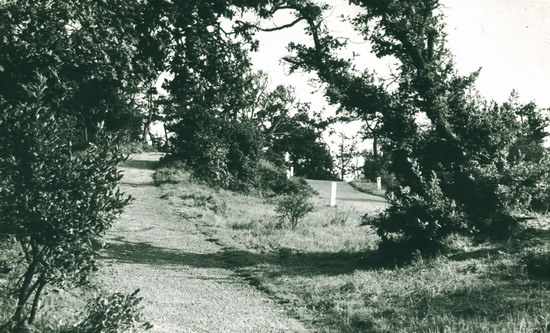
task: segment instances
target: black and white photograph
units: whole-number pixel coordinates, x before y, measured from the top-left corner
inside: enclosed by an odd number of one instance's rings
[[[0,0],[0,333],[510,333],[550,333],[550,0]]]

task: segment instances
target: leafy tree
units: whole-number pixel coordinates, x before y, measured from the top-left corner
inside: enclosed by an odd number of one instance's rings
[[[268,92],[265,74],[253,72],[247,52],[255,47],[246,30],[236,26],[233,34],[227,33],[222,26],[220,16],[230,20],[235,14],[235,6],[205,2],[173,5],[168,12],[169,17],[186,17],[165,27],[171,37],[174,50],[173,56],[169,60],[169,67],[175,77],[165,85],[172,96],[168,107],[169,129],[175,134],[172,140],[173,155],[183,159],[194,169],[196,175],[215,184],[230,188],[250,188],[258,179],[257,170],[260,159],[263,155],[262,148],[266,148],[269,159],[277,162],[293,147],[298,148],[298,140],[307,138],[309,145],[317,148],[316,152],[322,152],[325,147],[319,141],[318,132],[310,126],[312,122],[303,110],[297,115],[290,114],[294,104],[294,97],[292,91],[282,86]],[[301,166],[309,160],[298,155],[296,160]],[[317,170],[327,164],[325,159],[325,165],[315,165],[317,176],[327,177]],[[244,8],[247,4],[236,4]],[[303,155],[306,151],[298,153]]]
[[[95,249],[91,245],[107,228],[128,201],[115,187],[121,176],[115,169],[123,159],[114,139],[110,139],[106,132],[123,132],[135,136],[139,135],[141,120],[134,99],[147,83],[153,81],[164,66],[167,42],[157,27],[159,19],[156,2],[149,3],[121,0],[93,3],[82,1],[35,1],[19,0],[1,2],[0,7],[0,115],[0,180],[0,226],[2,231],[16,238],[21,248],[23,266],[13,318],[3,327],[20,326],[34,322],[42,290],[49,284],[63,286],[84,283],[94,264]]]
[[[160,15],[164,19],[158,28],[167,36],[171,51],[166,60],[168,68],[173,76],[164,86],[171,95],[165,106],[167,127],[174,135],[171,139],[172,155],[185,161],[195,172],[195,176],[220,186],[233,189],[246,190],[257,180],[257,164],[261,155],[262,139],[258,124],[245,116],[243,112],[256,97],[249,93],[253,88],[252,83],[254,79],[247,54],[246,44],[227,33],[222,26],[222,18],[230,19],[235,12],[230,2],[206,1],[204,2],[191,2],[163,3],[159,5]]]
[[[473,92],[477,73],[462,77],[455,72],[452,55],[446,45],[443,14],[439,11],[441,5],[438,0],[400,0],[378,1],[350,0],[362,10],[350,21],[369,43],[377,57],[392,56],[397,62],[391,90],[372,71],[356,71],[351,60],[338,58],[336,50],[345,47],[346,41],[333,37],[323,21],[323,12],[328,6],[320,6],[311,1],[276,1],[272,9],[294,9],[296,20],[308,23],[306,31],[313,39],[313,46],[290,43],[291,55],[285,58],[294,70],[314,71],[327,86],[325,94],[330,102],[340,104],[341,108],[364,119],[380,114],[382,123],[380,131],[387,140],[391,159],[390,167],[400,186],[392,191],[396,198],[382,219],[376,224],[379,233],[388,241],[408,241],[421,248],[428,241],[435,242],[452,232],[482,231],[486,233],[503,228],[516,221],[511,215],[512,201],[518,200],[527,204],[531,199],[518,197],[518,187],[505,178],[504,174],[513,174],[515,169],[526,170],[513,156],[518,146],[540,147],[541,140],[546,134],[542,129],[546,122],[534,106],[523,106],[515,111],[508,105],[499,105],[485,101]],[[428,207],[412,203],[430,199],[444,201],[455,213],[427,211]],[[442,232],[430,233],[428,238],[411,232],[414,225],[436,226]],[[527,177],[534,183],[547,184],[546,172]],[[522,120],[523,112],[531,115],[531,120]],[[544,185],[538,190],[548,193]],[[468,224],[461,223],[463,215]],[[425,118],[426,122],[418,122],[419,118]]]
[[[176,135],[172,140],[173,147],[172,156],[179,159],[183,159],[192,169],[196,177],[214,185],[239,191],[248,191],[257,185],[258,177],[257,165],[262,155],[262,136],[257,124],[251,121],[231,122],[206,112],[192,112],[184,116],[181,121],[171,127]]]
[[[105,136],[102,130],[98,130],[96,143],[79,153],[72,152],[70,124],[50,109],[43,100],[47,95],[46,78],[41,76],[36,84],[23,86],[28,94],[26,102],[13,105],[4,100],[0,99],[0,156],[0,230],[16,239],[20,249],[22,264],[17,287],[17,302],[12,319],[1,327],[5,330],[34,323],[42,293],[47,284],[65,287],[84,284],[95,265],[96,250],[93,245],[111,224],[129,200],[117,189],[117,183],[122,176],[116,166],[125,159],[114,141]]]
[[[284,167],[294,166],[295,175],[312,179],[334,179],[334,163],[328,147],[322,139],[322,134],[330,122],[322,119],[320,114],[314,113],[310,116],[311,111],[308,104],[296,102],[294,91],[291,87],[279,85],[273,90],[264,94],[258,106],[259,110],[255,113],[258,121],[262,124],[265,141],[267,158],[278,165],[282,166],[286,163],[284,159],[287,153],[290,158],[290,163]]]
[[[347,175],[355,173],[357,171],[357,167],[354,163],[355,158],[359,156],[359,152],[357,148],[358,143],[356,139],[347,137],[344,133],[339,133],[340,141],[338,144],[338,149],[337,153],[335,157],[336,163],[335,167],[338,173],[341,180],[344,180]]]
[[[73,117],[84,141],[93,141],[95,124],[104,120],[107,130],[128,131],[133,135],[139,135],[141,121],[138,109],[134,102],[143,85],[155,79],[164,67],[165,43],[156,26],[158,17],[151,12],[156,6],[135,0],[129,1],[121,0],[92,3],[84,1],[39,1],[18,0],[1,2],[0,7],[0,33],[3,37],[0,41],[0,95],[9,103],[16,104],[26,97],[25,86],[34,82],[37,72],[46,77],[49,89],[44,92],[43,102],[53,106],[56,113]]]

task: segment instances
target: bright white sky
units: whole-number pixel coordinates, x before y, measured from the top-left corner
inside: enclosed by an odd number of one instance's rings
[[[550,107],[550,0],[448,0],[446,10],[450,48],[454,52],[459,70],[466,72],[482,67],[477,86],[485,96],[500,102],[505,100],[512,89],[517,89],[523,102],[534,101],[541,107]]]
[[[546,59],[550,57],[550,0],[443,0],[446,7],[442,9],[447,18],[448,45],[454,54],[458,70],[462,75],[483,67],[477,83],[478,88],[485,97],[501,102],[506,100],[512,89],[518,90],[522,102],[535,101],[540,107],[550,107],[550,61]],[[288,76],[288,71],[279,59],[286,54],[285,46],[289,41],[310,42],[303,34],[303,25],[297,25],[291,29],[269,33],[259,33],[260,51],[252,56],[255,67],[270,73],[272,85],[283,84],[294,85],[300,99],[304,102],[311,102],[316,109],[322,109],[326,104],[320,94],[310,94],[316,89],[308,83],[308,76],[300,73]],[[389,59],[377,59],[369,53],[369,46],[346,24],[341,23],[339,16],[343,14],[353,14],[358,9],[348,5],[346,0],[327,0],[335,8],[327,17],[327,25],[336,35],[350,37],[352,41],[350,48],[362,54],[359,66],[373,68],[381,74],[387,73],[391,63]],[[276,17],[276,25],[290,22],[292,18],[288,13]]]

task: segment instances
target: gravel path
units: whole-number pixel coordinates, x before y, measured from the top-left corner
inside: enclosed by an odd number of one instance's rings
[[[175,215],[167,201],[160,198],[160,190],[152,184],[153,168],[160,154],[141,154],[134,157],[121,168],[125,173],[121,186],[124,192],[132,195],[135,199],[108,234],[106,251],[102,260],[101,281],[111,289],[128,292],[140,287],[146,317],[154,326],[151,332],[307,332],[298,320],[291,318],[275,303],[235,274],[224,260],[221,247],[209,241],[200,231],[196,225]]]

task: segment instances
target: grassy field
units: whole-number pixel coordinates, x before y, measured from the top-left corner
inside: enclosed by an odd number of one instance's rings
[[[419,256],[409,265],[398,267],[384,262],[376,253],[378,238],[372,230],[360,225],[361,215],[369,212],[352,205],[341,204],[336,208],[327,206],[326,198],[313,199],[315,209],[293,230],[275,228],[278,222],[271,200],[212,189],[193,182],[183,170],[159,169],[155,178],[161,185],[165,199],[170,201],[183,218],[181,223],[199,223],[213,241],[224,247],[226,259],[241,276],[276,300],[317,332],[522,332],[542,333],[550,331],[550,287],[548,267],[550,236],[548,219],[543,217],[534,221],[515,237],[496,243],[473,244],[470,240],[458,237],[448,240],[451,251],[434,259],[427,260]]]

